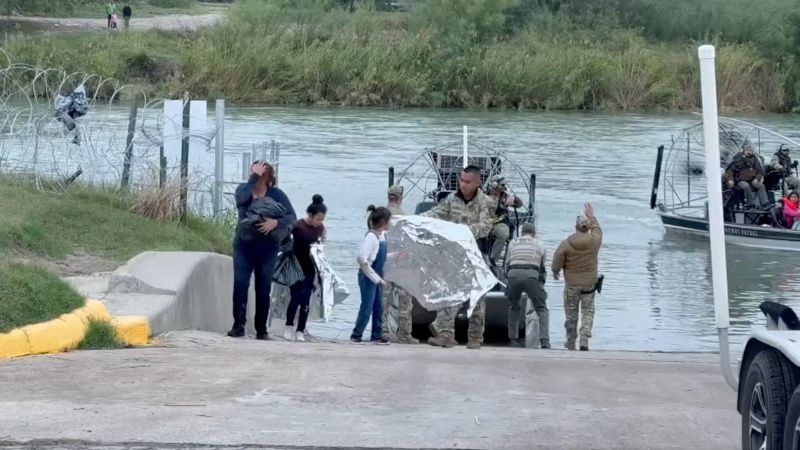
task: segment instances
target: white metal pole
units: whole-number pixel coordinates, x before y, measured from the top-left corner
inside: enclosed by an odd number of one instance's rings
[[[225,116],[225,99],[217,99],[215,105],[217,133],[216,134],[215,160],[215,176],[214,199],[214,215],[216,216],[222,212],[222,203],[224,180],[224,142],[225,128],[224,124]]]
[[[700,63],[703,120],[705,151],[705,160],[709,206],[709,226],[714,304],[716,324],[720,339],[720,354],[723,373],[727,382],[736,389],[736,381],[730,366],[730,358],[728,344],[729,310],[726,253],[724,231],[719,139],[715,68],[715,48],[709,44],[698,47],[698,54]]]
[[[466,168],[469,165],[468,160],[468,128],[465,124],[463,127],[463,149],[462,164],[462,168]]]

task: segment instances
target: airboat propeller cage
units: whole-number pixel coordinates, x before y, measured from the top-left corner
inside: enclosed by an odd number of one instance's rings
[[[708,193],[709,234],[710,238],[713,289],[715,316],[718,331],[720,348],[720,362],[724,377],[730,386],[736,389],[738,385],[730,365],[730,354],[728,343],[729,311],[726,254],[723,218],[723,213],[719,140],[715,64],[715,48],[709,44],[698,47],[698,54],[700,62],[703,120],[705,153],[705,169]]]

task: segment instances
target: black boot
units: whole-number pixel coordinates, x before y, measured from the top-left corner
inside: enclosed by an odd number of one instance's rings
[[[234,325],[231,330],[227,333],[227,336],[237,338],[241,338],[245,336],[245,334],[244,327]]]

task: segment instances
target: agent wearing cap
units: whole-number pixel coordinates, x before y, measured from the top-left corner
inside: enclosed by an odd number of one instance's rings
[[[558,280],[561,270],[564,270],[565,282],[564,299],[566,340],[565,347],[570,350],[575,350],[575,342],[577,335],[578,315],[581,314],[580,340],[580,350],[588,352],[595,312],[594,303],[595,287],[598,276],[598,257],[603,235],[591,204],[586,203],[583,214],[577,218],[575,227],[576,232],[560,243],[553,257],[552,268],[554,279]]]
[[[532,301],[539,320],[539,336],[541,348],[550,349],[549,332],[549,310],[546,303],[547,295],[544,286],[546,275],[546,248],[535,236],[536,231],[534,224],[527,222],[522,225],[520,236],[509,244],[508,257],[506,264],[508,281],[506,293],[510,303],[508,322],[508,334],[512,346],[519,347],[526,346],[519,340],[519,328],[521,319],[526,315],[527,304],[521,300],[523,292]]]
[[[407,344],[419,344],[418,340],[412,337],[411,333],[412,327],[412,320],[413,298],[408,292],[396,285],[392,285],[390,289],[384,289],[382,320],[382,335],[390,341],[394,343]],[[388,208],[394,216],[406,215],[402,206],[404,190],[403,186],[397,185],[393,185],[388,190]],[[394,315],[393,309],[397,308],[397,329],[395,334],[390,324],[390,315]]]
[[[392,213],[392,215],[406,215],[402,207],[403,198],[404,190],[403,186],[399,185],[392,185],[388,190],[388,203],[387,207]]]
[[[790,155],[790,149],[783,144],[781,144],[777,152],[773,156],[770,163],[770,168],[773,171],[778,173],[785,183],[788,191],[793,191],[800,190],[800,180],[796,177],[792,175],[792,169],[797,167],[797,161],[793,161]]]
[[[737,185],[744,193],[746,202],[749,206],[757,208],[763,208],[769,206],[769,198],[764,183],[765,172],[760,159],[753,151],[752,147],[746,143],[742,152],[737,154],[727,168],[725,174],[727,185],[730,190]]]
[[[509,212],[509,207],[518,208],[522,206],[522,201],[514,195],[507,192],[507,187],[505,178],[499,175],[494,177],[490,185],[489,192],[495,203],[495,218],[492,230],[492,234],[493,242],[490,257],[492,263],[496,263],[502,254],[505,247],[510,237]]]

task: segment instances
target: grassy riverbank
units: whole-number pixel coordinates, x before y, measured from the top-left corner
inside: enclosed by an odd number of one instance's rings
[[[105,17],[105,6],[108,1],[60,0],[1,0],[0,5],[0,13],[11,16],[19,14],[52,17]],[[202,5],[196,0],[129,0],[125,2],[118,0],[118,11],[120,15],[123,5],[129,4],[137,17],[143,17],[168,14],[190,14],[203,12]]]
[[[184,33],[108,33],[42,37],[36,42],[19,36],[7,39],[5,48],[19,60],[47,67],[63,67],[69,72],[86,72],[146,85],[151,93],[176,95],[186,90],[199,97],[223,96],[232,101],[301,104],[485,107],[532,109],[696,109],[699,105],[699,76],[696,48],[699,41],[717,44],[719,95],[723,110],[787,111],[798,106],[798,0],[763,0],[757,8],[744,0],[673,1],[637,0],[467,0],[407,1],[409,12],[376,12],[372,1],[359,1],[353,14],[337,6],[338,0],[295,1],[243,0],[235,3],[225,23],[211,29]]]
[[[222,226],[192,217],[186,225],[158,222],[142,217],[132,212],[133,199],[116,193],[76,185],[64,192],[39,191],[30,183],[0,178],[0,257],[0,333],[19,326],[49,320],[83,305],[83,300],[69,285],[60,280],[59,276],[82,274],[112,270],[137,254],[149,250],[167,250],[208,251],[230,254],[231,236]]]

